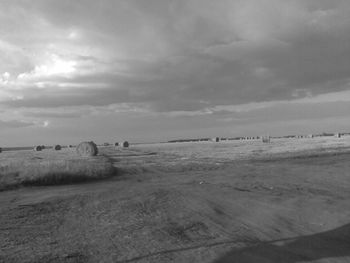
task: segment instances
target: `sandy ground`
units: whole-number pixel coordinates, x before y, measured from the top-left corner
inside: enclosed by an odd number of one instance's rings
[[[349,140],[311,140],[281,141],[265,145],[255,141],[250,144],[235,143],[143,145],[121,151],[106,147],[101,152],[110,159],[120,171],[118,176],[97,182],[72,185],[24,188],[0,193],[0,262],[213,262],[217,263],[230,262],[350,262],[350,159]]]

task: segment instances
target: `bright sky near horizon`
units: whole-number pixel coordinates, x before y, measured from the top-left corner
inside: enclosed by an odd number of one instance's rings
[[[112,142],[124,139],[131,141],[161,141],[176,138],[272,134],[271,135],[350,131],[350,1],[346,0],[146,0],[8,0],[2,0],[0,7],[0,146],[11,146],[45,144],[72,144],[84,140],[107,141]]]

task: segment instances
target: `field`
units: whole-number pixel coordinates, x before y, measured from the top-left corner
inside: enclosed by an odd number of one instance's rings
[[[75,153],[75,148],[66,148],[60,151],[55,151],[51,149],[38,152],[28,151],[12,151],[4,153],[0,155],[0,191],[19,187],[25,185],[54,185],[93,180],[112,176],[116,172],[114,167],[107,157],[103,156],[88,159],[80,157]]]
[[[277,139],[268,144],[257,141],[237,141],[134,145],[127,149],[117,149],[113,147],[99,147],[100,155],[89,159],[76,158],[73,149],[65,149],[60,152],[48,151],[39,152],[27,151],[5,152],[0,154],[0,181],[2,188],[0,195],[0,262],[209,262],[219,263],[234,262],[244,263],[267,262],[285,263],[308,262],[350,262],[350,137],[334,138],[323,137],[306,139]],[[80,175],[81,181],[72,179],[76,173]],[[59,174],[59,180],[53,179],[52,174]]]

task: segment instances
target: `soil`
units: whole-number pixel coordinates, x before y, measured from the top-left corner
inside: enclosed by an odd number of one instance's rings
[[[236,262],[244,263],[285,262],[350,262],[350,153],[344,150],[338,155],[336,150],[319,154],[319,150],[306,153],[289,153],[242,159],[194,157],[143,147],[120,151],[108,147],[101,152],[110,159],[120,171],[118,176],[96,182],[68,185],[42,187],[25,187],[15,190],[0,192],[0,262],[175,262],[213,262],[217,263]]]

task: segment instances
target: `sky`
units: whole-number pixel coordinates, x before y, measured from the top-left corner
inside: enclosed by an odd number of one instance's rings
[[[75,144],[81,141],[112,142],[123,140],[134,142],[164,141],[179,138],[254,136],[263,134],[278,135],[350,131],[350,0],[98,0],[0,0],[0,146],[13,146],[47,144]]]

